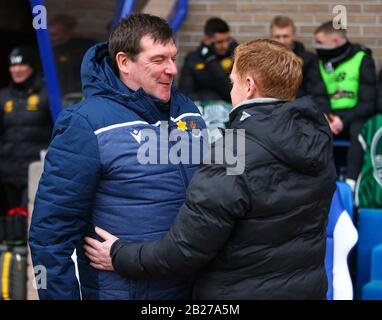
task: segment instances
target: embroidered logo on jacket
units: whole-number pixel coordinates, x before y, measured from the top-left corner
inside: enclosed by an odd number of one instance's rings
[[[141,142],[141,131],[135,130],[132,132],[130,132],[130,133],[136,141],[140,144]]]
[[[14,107],[13,106],[13,102],[12,100],[8,100],[8,102],[7,100],[4,106],[4,112],[8,113],[12,112]]]
[[[39,105],[40,99],[38,95],[32,95],[28,97],[27,102],[27,107],[26,107],[28,111],[37,111],[39,108],[38,103]]]

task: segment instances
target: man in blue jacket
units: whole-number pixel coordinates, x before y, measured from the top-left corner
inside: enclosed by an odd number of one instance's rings
[[[85,100],[61,113],[54,130],[52,141],[45,160],[45,166],[36,197],[29,238],[34,266],[41,265],[47,269],[46,289],[39,289],[40,299],[120,299],[183,299],[189,296],[189,278],[173,277],[161,280],[137,281],[123,278],[115,273],[96,270],[90,266],[82,248],[84,235],[94,236],[94,226],[101,226],[128,242],[159,239],[166,233],[185,199],[187,186],[198,164],[176,164],[165,161],[160,164],[143,164],[139,156],[139,148],[146,141],[141,133],[150,130],[159,136],[159,133],[179,131],[190,134],[192,129],[203,129],[205,125],[196,106],[172,86],[177,71],[175,61],[177,52],[170,27],[163,19],[145,14],[134,14],[121,21],[112,33],[108,43],[101,43],[89,49],[83,60],[81,74]],[[76,248],[80,285],[75,274],[75,266],[71,257]]]

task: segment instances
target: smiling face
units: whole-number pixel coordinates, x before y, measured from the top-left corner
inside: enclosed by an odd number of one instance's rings
[[[128,58],[125,53],[119,52],[116,58],[120,72],[120,78],[130,89],[135,90],[142,88],[148,94],[164,102],[168,102],[171,94],[171,88],[174,78],[177,73],[176,61],[177,49],[172,39],[166,45],[155,41],[149,36],[144,36],[140,42],[141,52],[133,59]]]

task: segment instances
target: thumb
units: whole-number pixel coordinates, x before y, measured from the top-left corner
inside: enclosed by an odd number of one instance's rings
[[[98,227],[95,227],[95,231],[102,239],[107,240],[113,237],[113,235],[102,229]]]

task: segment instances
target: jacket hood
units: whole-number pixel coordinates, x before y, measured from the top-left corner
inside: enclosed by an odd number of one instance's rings
[[[109,54],[107,42],[102,42],[88,49],[84,56],[81,68],[81,76],[83,92],[85,98],[96,97],[94,96],[104,97],[115,101],[134,111],[149,123],[156,123],[162,116],[160,110],[164,103],[149,95],[141,88],[135,91],[128,88],[119,78],[113,69],[111,59]],[[173,95],[175,89],[173,85],[171,94],[173,98]]]
[[[133,92],[124,85],[117,76],[111,65],[111,59],[109,55],[107,43],[103,42],[88,49],[88,50],[84,56],[81,68],[81,76],[83,93],[86,98],[93,96],[101,96],[105,95],[108,96],[112,95],[115,100],[125,101]]]
[[[22,83],[16,83],[11,80],[10,85],[11,90],[14,91],[24,93],[27,95],[31,92],[36,92],[40,91],[42,86],[43,86],[43,80],[41,76],[35,71],[34,71],[27,80],[26,80]]]
[[[246,105],[251,108],[249,111],[252,121],[250,129],[244,125],[250,135],[261,145],[278,159],[288,165],[305,174],[315,175],[322,171],[329,163],[333,161],[332,151],[332,135],[330,129],[324,116],[315,105],[310,97],[303,97],[290,102],[280,101],[277,103],[271,103],[255,105]]]

